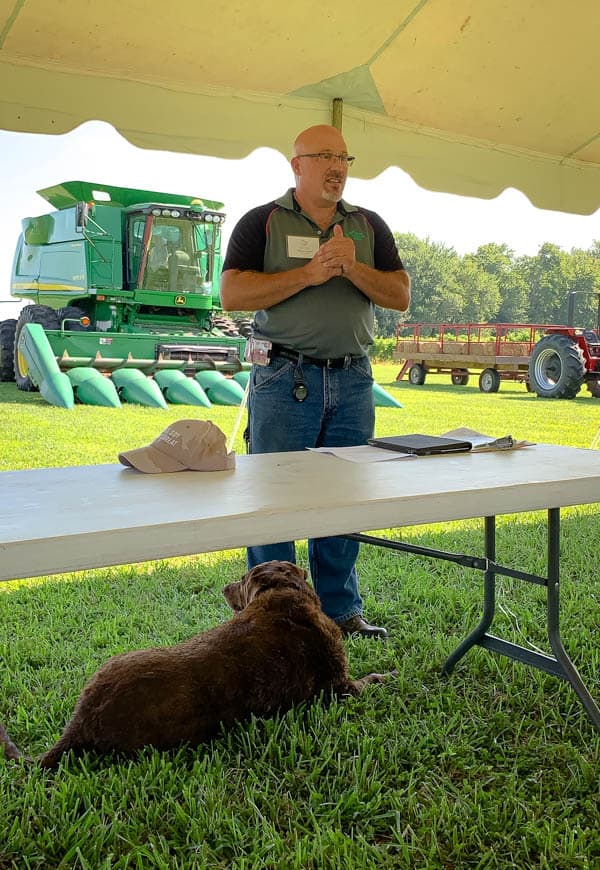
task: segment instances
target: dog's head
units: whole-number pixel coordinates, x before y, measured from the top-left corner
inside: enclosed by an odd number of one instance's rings
[[[223,588],[223,593],[230,607],[236,612],[240,612],[257,596],[271,589],[277,589],[292,588],[304,593],[310,590],[306,578],[307,574],[305,570],[287,561],[269,561],[255,566],[238,581],[229,584]]]

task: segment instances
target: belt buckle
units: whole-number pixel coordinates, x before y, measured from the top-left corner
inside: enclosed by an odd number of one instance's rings
[[[337,358],[328,358],[326,361],[326,367],[329,369],[342,368],[346,368],[351,362],[352,358],[352,354],[347,354],[343,357]]]

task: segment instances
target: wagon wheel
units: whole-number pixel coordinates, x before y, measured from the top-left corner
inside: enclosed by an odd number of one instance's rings
[[[485,393],[494,393],[498,392],[500,384],[500,375],[495,369],[487,368],[481,372],[479,379],[479,390]]]
[[[408,373],[409,381],[412,385],[423,385],[425,382],[426,374],[426,370],[424,366],[420,364],[416,363],[411,366]]]
[[[600,398],[600,379],[593,380],[587,380],[587,388],[591,395],[596,398]]]
[[[465,370],[459,369],[455,369],[451,374],[452,384],[458,386],[466,386],[469,381],[469,372]]]

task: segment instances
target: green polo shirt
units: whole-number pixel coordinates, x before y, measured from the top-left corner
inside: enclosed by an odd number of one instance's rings
[[[251,210],[236,226],[230,240],[223,269],[246,269],[273,274],[306,265],[318,247],[332,237],[334,224],[340,224],[344,234],[355,240],[356,260],[383,271],[394,271],[403,268],[390,230],[381,218],[373,212],[340,201],[330,226],[324,231],[303,211],[290,191],[274,202]],[[374,325],[374,304],[345,276],[335,276],[321,285],[309,286],[287,299],[255,314],[255,335],[309,356],[324,358],[366,354],[373,341]]]

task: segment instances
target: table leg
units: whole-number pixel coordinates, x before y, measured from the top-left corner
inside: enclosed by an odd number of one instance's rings
[[[561,667],[561,674],[571,685],[581,701],[589,717],[598,730],[600,730],[600,711],[564,648],[560,634],[559,615],[559,574],[560,558],[559,551],[560,529],[560,509],[549,509],[548,514],[548,582],[547,605],[548,638],[557,661]]]
[[[484,605],[482,619],[478,625],[451,654],[443,665],[442,673],[449,675],[459,660],[476,644],[489,650],[529,665],[567,680],[578,696],[595,727],[600,731],[600,711],[563,646],[560,634],[559,603],[560,541],[560,509],[549,509],[547,530],[548,548],[547,564],[548,578],[512,570],[499,565],[495,561],[495,517],[485,517],[485,550],[489,563],[484,575]],[[495,577],[498,573],[546,586],[547,593],[547,633],[554,656],[544,654],[494,636],[487,632],[493,619],[495,610]]]
[[[357,541],[382,547],[457,563],[484,573],[484,596],[482,617],[479,623],[449,656],[443,666],[442,673],[450,675],[459,661],[473,646],[477,645],[559,677],[569,682],[581,701],[593,724],[600,732],[600,711],[565,650],[560,635],[559,613],[560,527],[560,509],[548,509],[547,534],[548,538],[547,577],[509,568],[496,563],[496,525],[494,516],[485,517],[485,558],[453,553],[356,533],[344,536]],[[546,587],[547,593],[547,632],[553,655],[548,655],[500,638],[488,633],[495,614],[496,576],[505,576]]]
[[[442,673],[449,675],[453,670],[459,660],[475,645],[480,644],[493,620],[495,611],[495,517],[485,517],[485,555],[488,561],[487,567],[484,573],[484,601],[482,618],[478,624],[447,659],[442,668]]]

